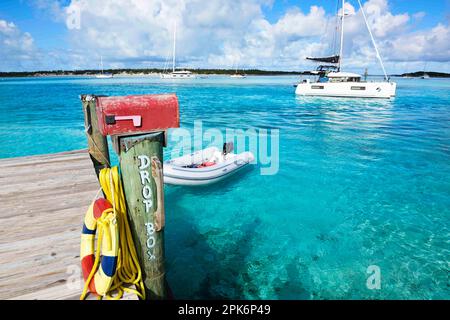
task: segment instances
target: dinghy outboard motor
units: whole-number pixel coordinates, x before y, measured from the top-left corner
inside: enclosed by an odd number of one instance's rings
[[[234,148],[234,146],[233,142],[228,142],[223,144],[223,149],[222,153],[224,156],[232,152],[233,152]]]

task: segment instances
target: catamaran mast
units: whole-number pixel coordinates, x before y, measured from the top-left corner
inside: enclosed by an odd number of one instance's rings
[[[343,57],[343,49],[344,31],[344,25],[345,7],[344,9],[345,4],[345,0],[342,0],[342,11],[341,26],[340,45],[339,63],[338,68],[339,72],[341,70],[341,66]]]
[[[103,64],[102,55],[101,58],[101,73],[102,75],[104,71],[103,70]]]
[[[173,45],[173,49],[172,66],[172,72],[175,72],[175,63],[176,47],[176,31],[177,25],[175,20],[174,26],[174,30]]]

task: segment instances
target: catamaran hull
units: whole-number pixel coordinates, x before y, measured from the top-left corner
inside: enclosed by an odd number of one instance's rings
[[[349,97],[372,98],[390,98],[396,96],[396,83],[392,82],[319,82],[302,82],[297,85],[295,93],[302,96],[317,96],[340,97]]]

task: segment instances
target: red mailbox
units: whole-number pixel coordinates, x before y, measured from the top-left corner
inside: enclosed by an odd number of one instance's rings
[[[100,131],[104,135],[120,135],[158,131],[179,127],[179,109],[177,96],[174,94],[154,94],[150,95],[140,95],[112,97],[96,97],[96,108]]]

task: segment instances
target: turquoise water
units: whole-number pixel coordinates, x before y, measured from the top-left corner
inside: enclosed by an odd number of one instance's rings
[[[195,120],[203,120],[204,127],[231,128],[278,128],[280,132],[280,170],[275,176],[262,176],[258,167],[216,185],[206,188],[166,187],[166,238],[168,279],[177,298],[362,299],[449,299],[450,137],[450,80],[398,79],[398,97],[390,101],[304,98],[296,98],[293,92],[294,77],[250,77],[244,80],[217,77],[177,83],[163,82],[155,78],[120,78],[103,80],[82,78],[0,79],[0,129],[2,133],[0,153],[1,158],[56,152],[86,147],[79,94],[86,93],[116,95],[176,92],[179,98],[182,127],[192,128]],[[366,268],[371,265],[379,265],[381,273],[381,290],[368,290]]]

